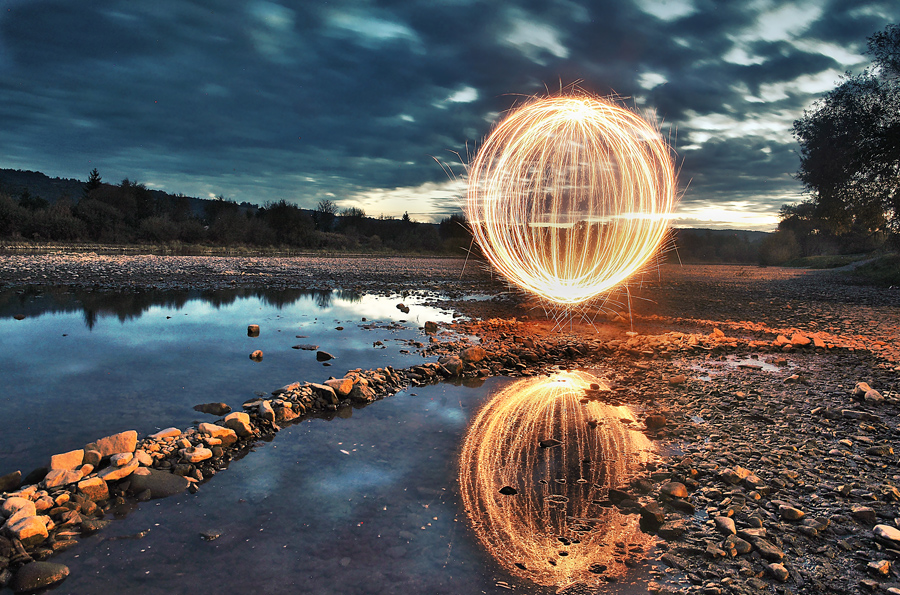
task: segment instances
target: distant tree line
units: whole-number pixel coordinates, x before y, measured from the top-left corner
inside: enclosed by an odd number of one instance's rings
[[[462,255],[471,245],[471,237],[463,215],[453,215],[436,224],[415,222],[406,213],[402,218],[368,217],[362,209],[353,207],[342,210],[331,200],[320,201],[315,210],[303,209],[284,200],[258,207],[247,203],[239,204],[222,196],[212,200],[198,201],[185,196],[151,191],[143,184],[126,179],[116,185],[103,183],[98,170],[94,168],[82,190],[82,196],[76,200],[64,195],[52,203],[23,189],[18,196],[0,192],[0,238],[42,241],[91,242],[117,244],[145,243],[230,246],[285,247],[300,249],[348,251],[354,250],[445,253]],[[191,202],[202,204],[198,211]]]
[[[798,204],[783,205],[778,229],[766,242],[761,253],[762,264],[778,264],[798,257],[866,252],[883,247],[900,248],[900,26],[893,24],[868,38],[868,53],[873,59],[872,67],[857,75],[846,75],[837,87],[811,106],[793,125],[792,131],[800,146],[800,166],[797,176],[807,189],[810,198]]]
[[[673,229],[671,249],[665,252],[666,261],[687,263],[694,262],[743,264],[750,264],[758,262],[761,240],[766,234],[731,230],[687,229]]]

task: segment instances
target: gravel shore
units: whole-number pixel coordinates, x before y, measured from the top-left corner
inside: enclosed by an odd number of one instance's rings
[[[600,370],[606,374],[613,390],[585,397],[632,405],[639,415],[640,427],[667,456],[643,467],[629,483],[611,491],[606,505],[640,516],[644,530],[659,537],[658,547],[643,556],[652,567],[651,593],[900,593],[900,576],[894,566],[900,558],[900,424],[900,290],[850,286],[834,273],[770,268],[692,265],[660,267],[598,310],[575,312],[571,319],[550,319],[541,305],[509,291],[479,265],[452,259],[155,257],[52,254],[0,256],[0,290],[35,285],[63,285],[104,290],[248,287],[329,289],[338,288],[384,293],[434,289],[449,295],[447,302],[475,319],[455,324],[453,336],[479,336],[483,352],[472,354],[468,341],[438,339],[422,349],[443,364],[398,372],[397,386],[434,382],[446,376],[530,375],[567,367]],[[591,585],[571,585],[560,592],[593,592]],[[472,293],[494,296],[476,303],[461,298]]]

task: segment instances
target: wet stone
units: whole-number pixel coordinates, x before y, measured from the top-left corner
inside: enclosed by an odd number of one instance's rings
[[[231,407],[224,403],[207,403],[196,405],[192,408],[196,411],[217,416],[226,415],[232,411]]]
[[[149,469],[149,474],[140,476],[136,475],[132,476],[131,481],[130,489],[133,493],[138,494],[148,490],[151,499],[162,498],[181,493],[186,489],[189,483],[185,478],[165,471],[161,471],[153,469]]]
[[[785,582],[789,577],[789,572],[782,564],[778,563],[771,563],[766,564],[767,572],[777,580],[781,582]]]
[[[92,445],[85,446],[85,451],[96,450],[100,453],[100,457],[106,457],[117,453],[132,452],[135,450],[137,442],[137,431],[131,430],[102,438]],[[89,461],[85,460],[86,464]]]
[[[0,476],[0,492],[9,492],[18,488],[21,484],[22,473],[19,470]]]
[[[717,516],[714,520],[718,531],[723,534],[731,536],[736,535],[736,528],[734,520],[732,518],[724,516]]]
[[[58,583],[64,580],[69,574],[69,569],[66,565],[48,562],[38,561],[22,566],[16,573],[11,584],[12,589],[16,593],[26,593],[38,590]]]
[[[785,505],[780,505],[778,510],[780,515],[784,520],[791,521],[798,521],[803,519],[806,514],[802,511],[793,507]]]
[[[679,482],[669,482],[660,486],[660,492],[663,494],[672,498],[687,498],[689,494],[685,485]]]

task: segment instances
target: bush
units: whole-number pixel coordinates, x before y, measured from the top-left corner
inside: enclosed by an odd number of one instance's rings
[[[20,206],[17,201],[7,194],[0,194],[0,237],[12,237],[21,235],[23,225],[30,217],[30,213]]]
[[[792,232],[788,231],[776,231],[767,237],[762,243],[759,254],[759,264],[762,266],[775,266],[780,265],[797,258],[801,255],[800,245]]]
[[[171,242],[179,238],[180,226],[176,223],[172,221],[166,216],[154,216],[142,220],[139,227],[142,238],[151,242],[162,243]]]

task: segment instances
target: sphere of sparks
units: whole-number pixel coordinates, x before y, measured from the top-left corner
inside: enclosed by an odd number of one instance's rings
[[[614,288],[640,269],[656,252],[666,238],[669,216],[675,204],[675,174],[669,147],[656,128],[630,110],[593,96],[559,96],[534,100],[514,110],[496,126],[470,164],[466,212],[476,241],[491,264],[510,282],[555,304],[576,305]]]

